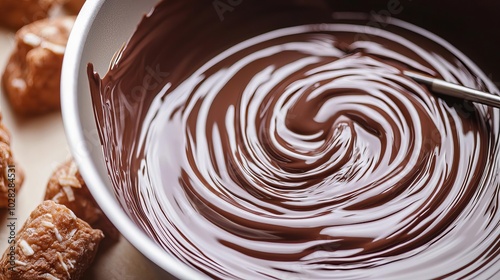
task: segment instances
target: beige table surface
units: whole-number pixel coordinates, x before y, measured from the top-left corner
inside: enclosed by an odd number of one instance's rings
[[[68,159],[71,155],[67,144],[60,112],[29,119],[23,119],[14,115],[1,89],[0,88],[0,111],[3,116],[3,121],[11,132],[13,153],[18,165],[24,169],[26,176],[22,189],[17,195],[15,215],[17,219],[17,230],[20,228],[30,213],[43,199],[47,182],[53,170],[61,163]],[[86,274],[85,279],[118,279],[122,280],[133,279],[172,279],[168,275],[139,253],[125,238],[121,237],[119,242],[108,248],[101,249],[93,265]],[[0,70],[2,74],[14,45],[14,32],[0,28]],[[7,247],[7,215],[5,210],[0,210],[0,252],[3,253]]]

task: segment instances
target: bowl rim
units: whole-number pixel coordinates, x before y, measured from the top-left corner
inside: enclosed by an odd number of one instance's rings
[[[106,0],[96,0],[94,1],[86,1],[76,20],[69,38],[63,62],[61,81],[61,99],[61,108],[65,132],[70,150],[82,176],[87,183],[88,188],[102,210],[125,238],[140,252],[151,261],[167,272],[178,278],[199,279],[206,279],[202,274],[169,254],[141,230],[131,219],[107,189],[103,179],[100,175],[90,156],[76,156],[83,153],[89,155],[90,151],[81,122],[78,95],[79,76],[82,72],[86,73],[86,64],[81,61],[85,44],[92,26]]]

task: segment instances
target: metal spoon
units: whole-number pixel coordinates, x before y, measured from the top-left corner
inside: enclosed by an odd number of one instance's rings
[[[410,71],[403,71],[404,75],[405,75],[420,83],[424,84],[430,87],[432,91],[442,94],[471,101],[495,107],[500,108],[500,96],[459,85],[452,83],[448,82],[425,75],[417,73]]]

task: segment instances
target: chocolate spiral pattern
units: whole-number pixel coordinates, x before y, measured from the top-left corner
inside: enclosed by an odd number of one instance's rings
[[[124,126],[119,112],[106,110],[106,106],[125,102],[129,86],[111,70],[103,81],[94,77],[101,90],[94,87],[94,100],[109,169],[135,166],[126,161],[137,157],[138,168],[127,172],[109,172],[118,196],[131,216],[166,250],[197,269],[215,278],[262,279],[410,279],[491,277],[499,272],[499,179],[497,175],[499,146],[498,111],[486,107],[442,99],[403,75],[402,70],[413,69],[453,82],[498,93],[497,89],[462,55],[436,37],[395,20],[393,30],[365,30],[360,40],[360,26],[353,24],[313,24],[280,29],[244,41],[215,56],[184,79],[171,79],[157,92],[148,109],[136,121],[139,132],[128,147],[114,128]],[[178,65],[177,71],[185,73],[188,65]]]

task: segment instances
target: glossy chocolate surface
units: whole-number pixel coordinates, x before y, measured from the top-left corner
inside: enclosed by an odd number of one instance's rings
[[[95,112],[108,169],[117,196],[128,214],[161,246],[184,262],[214,278],[269,279],[410,279],[490,277],[499,272],[500,180],[498,176],[499,160],[499,113],[497,109],[440,97],[402,74],[402,70],[411,69],[453,82],[498,94],[498,89],[471,61],[446,42],[422,29],[395,19],[369,26],[363,14],[335,13],[333,2],[310,1],[230,1],[233,5],[220,16],[212,2],[194,1],[164,1],[144,20],[103,79],[88,66]]]

